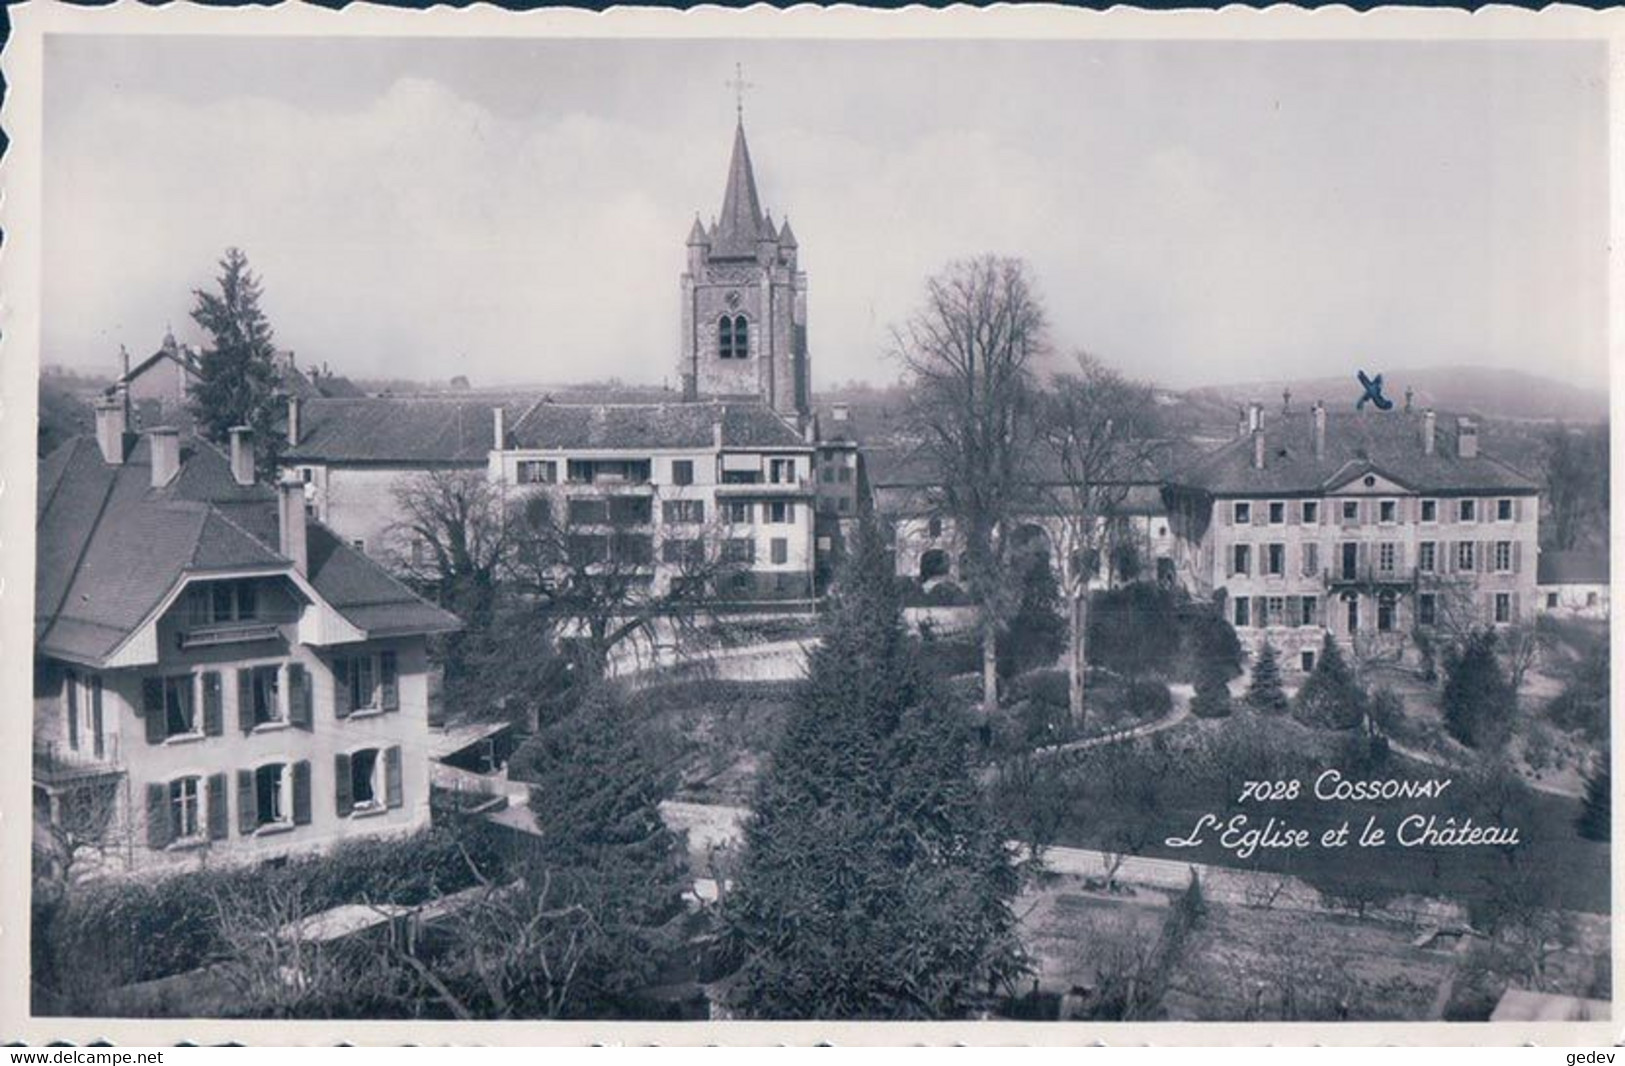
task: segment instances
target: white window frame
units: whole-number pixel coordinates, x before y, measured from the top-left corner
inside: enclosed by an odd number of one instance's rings
[[[1398,498],[1386,498],[1378,500],[1378,525],[1398,525],[1399,517]],[[1391,517],[1383,518],[1383,512],[1391,508]]]
[[[293,826],[292,795],[292,761],[282,760],[258,764],[253,770],[256,806],[256,833],[276,831]],[[260,784],[262,771],[274,766],[279,768],[275,790],[272,796],[278,817],[272,819],[266,817],[265,804],[260,803]]]
[[[205,775],[188,771],[171,778],[167,781],[166,816],[169,820],[170,846],[185,846],[206,841],[208,837],[207,789]],[[184,796],[186,782],[193,784],[193,795],[190,807],[194,822],[193,832],[183,833],[183,820],[177,816],[177,804],[183,812],[187,807]],[[181,790],[177,796],[177,785]]]
[[[1299,617],[1295,623],[1299,626],[1313,626],[1318,607],[1318,597],[1313,595],[1300,596]]]
[[[1477,500],[1473,498],[1463,498],[1457,500],[1457,518],[1459,523],[1476,523],[1478,519]]]
[[[1437,541],[1427,540],[1418,542],[1418,571],[1424,573],[1437,573]]]
[[[385,765],[384,748],[368,745],[356,748],[346,753],[350,761],[351,815],[375,813],[387,810],[386,782],[384,777]],[[367,779],[371,798],[364,802],[357,799],[355,789],[356,775],[355,771],[357,756],[370,752],[373,756],[372,770]]]
[[[1498,573],[1510,573],[1512,569],[1513,542],[1509,540],[1494,541],[1494,554],[1493,559],[1494,571]]]
[[[1383,541],[1378,543],[1378,572],[1392,574],[1397,570],[1398,550],[1397,542],[1391,541]]]
[[[1495,521],[1500,522],[1510,522],[1515,520],[1516,516],[1516,509],[1512,498],[1498,498],[1496,501],[1496,508]],[[1502,518],[1500,513],[1504,504],[1507,512],[1506,518]]]
[[[1232,501],[1232,522],[1237,525],[1251,525],[1251,501]]]
[[[1420,500],[1419,521],[1428,524],[1438,524],[1438,514],[1439,499],[1434,498]],[[1427,513],[1430,506],[1434,512],[1430,518]]]
[[[1469,540],[1456,542],[1456,557],[1454,561],[1456,570],[1468,572],[1475,570],[1477,561],[1476,554],[1476,542]]]
[[[1493,596],[1492,607],[1495,624],[1508,624],[1512,623],[1511,594],[1507,592],[1495,592]]]
[[[1286,509],[1287,505],[1285,501],[1276,500],[1268,502],[1266,514],[1268,525],[1284,525],[1286,521]],[[1277,508],[1279,508],[1280,518],[1275,517]]]
[[[1304,500],[1300,505],[1300,523],[1305,525],[1318,524],[1318,511],[1320,500]]]

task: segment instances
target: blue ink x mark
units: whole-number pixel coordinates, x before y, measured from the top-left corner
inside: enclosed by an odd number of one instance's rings
[[[1362,409],[1369,400],[1380,410],[1388,410],[1392,408],[1393,402],[1382,395],[1383,376],[1379,373],[1374,379],[1368,377],[1363,370],[1357,372],[1357,378],[1363,389],[1364,393],[1355,405],[1357,410]]]

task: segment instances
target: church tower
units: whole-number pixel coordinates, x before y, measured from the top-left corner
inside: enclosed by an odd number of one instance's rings
[[[682,277],[682,332],[679,374],[685,399],[746,397],[760,400],[791,419],[810,412],[810,375],[806,333],[806,276],[797,269],[797,243],[787,219],[781,228],[762,210],[741,118],[736,130],[721,213],[707,229],[697,216],[687,242],[687,268]]]

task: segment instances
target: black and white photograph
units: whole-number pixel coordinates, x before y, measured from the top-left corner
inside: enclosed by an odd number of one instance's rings
[[[9,54],[6,169],[5,360],[5,836],[7,1038],[146,1032],[285,1043],[251,1022],[451,1023],[524,1022],[523,1039],[554,1040],[552,1023],[690,1023],[662,1040],[727,1042],[734,1022],[957,1022],[955,1041],[1112,1039],[1114,1023],[1318,1023],[1322,1041],[1381,1022],[1476,1043],[1526,1031],[1612,1033],[1610,425],[1617,50],[1612,20],[1392,23],[1269,21],[1260,11],[1114,34],[1113,23],[928,12],[847,24],[833,12],[687,12],[582,23],[444,10],[314,32],[278,13],[125,8],[72,16],[24,4]]]

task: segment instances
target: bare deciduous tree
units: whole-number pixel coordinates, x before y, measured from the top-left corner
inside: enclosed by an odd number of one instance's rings
[[[915,450],[933,471],[932,507],[952,522],[961,543],[970,593],[978,608],[983,654],[983,704],[990,710],[997,706],[998,687],[996,642],[1001,625],[1013,605],[1013,583],[1007,580],[1008,523],[1029,492],[1028,418],[1033,402],[1033,363],[1047,348],[1046,315],[1021,260],[988,256],[954,263],[927,282],[926,305],[894,333],[894,342],[912,386],[910,418]]]
[[[1076,372],[1058,376],[1040,402],[1038,428],[1040,444],[1055,467],[1056,480],[1045,479],[1053,508],[1060,515],[1063,540],[1061,566],[1063,595],[1067,602],[1068,636],[1066,655],[1069,679],[1069,712],[1076,726],[1084,722],[1089,586],[1101,559],[1106,556],[1112,533],[1123,528],[1116,520],[1135,480],[1145,480],[1154,456],[1151,388],[1128,380],[1087,354],[1078,355]]]

